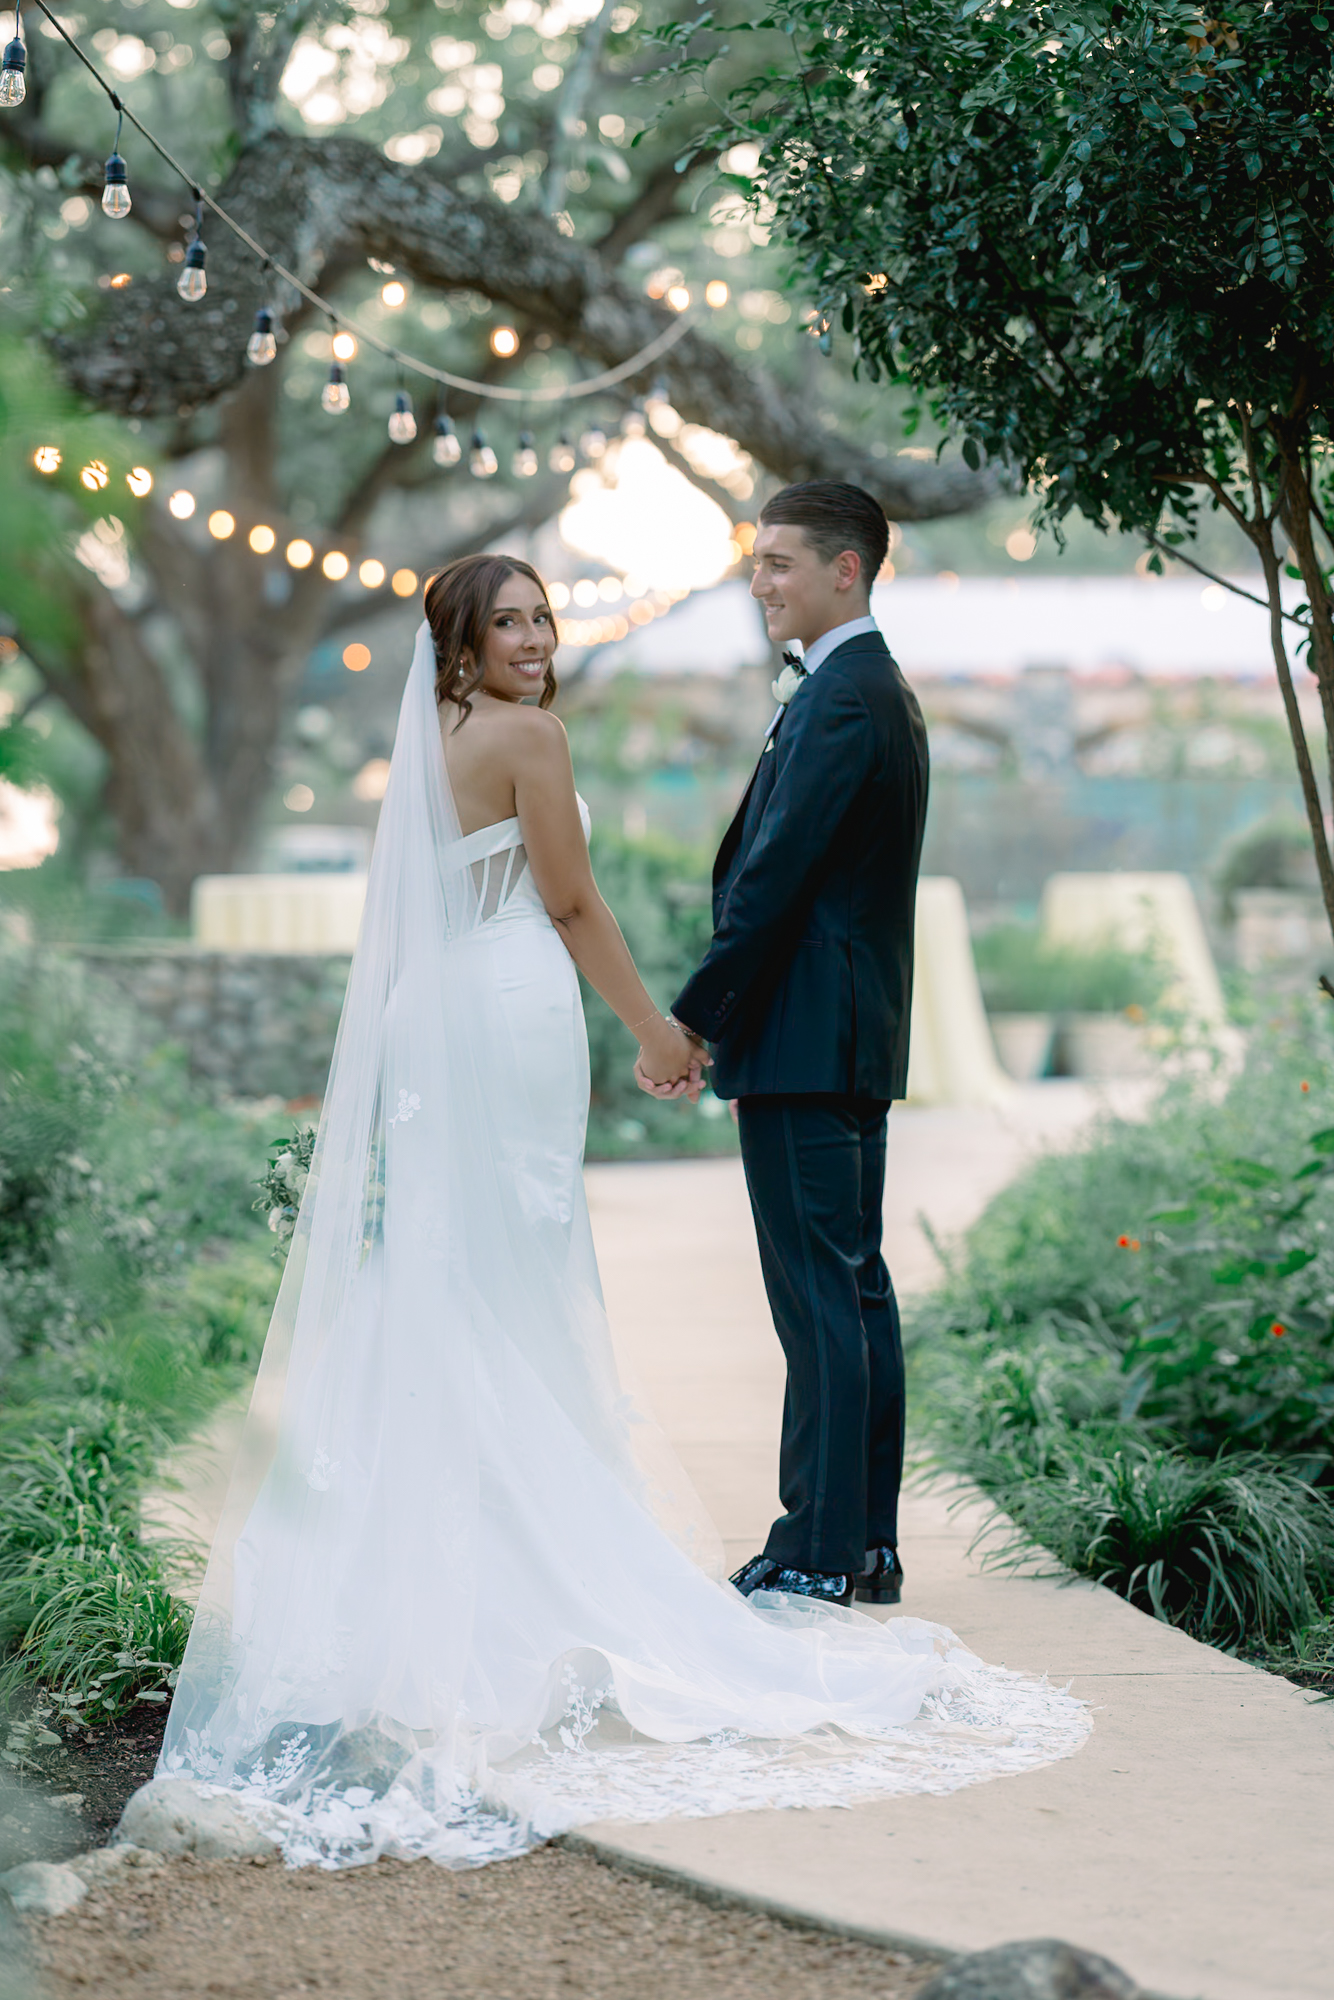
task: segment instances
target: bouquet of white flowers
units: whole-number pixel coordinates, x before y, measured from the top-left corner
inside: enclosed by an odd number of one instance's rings
[[[268,1226],[278,1239],[274,1254],[281,1260],[285,1256],[296,1222],[301,1199],[308,1180],[316,1136],[315,1127],[297,1125],[291,1134],[271,1142],[272,1150],[265,1173],[256,1184],[262,1190],[254,1205],[256,1211],[267,1216]]]

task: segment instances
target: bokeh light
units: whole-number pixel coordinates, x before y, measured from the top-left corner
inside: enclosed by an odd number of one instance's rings
[[[304,538],[296,538],[288,544],[285,552],[286,560],[291,567],[300,570],[307,568],[313,559],[314,551],[312,544]]]
[[[355,673],[365,671],[371,663],[372,657],[370,649],[361,642],[353,642],[344,649],[342,659],[345,669]]]
[[[509,358],[516,354],[520,344],[519,335],[515,329],[506,325],[493,328],[490,338],[490,345],[494,354],[501,358]]]
[[[52,445],[42,445],[33,452],[33,464],[39,472],[49,475],[57,471],[62,461],[62,455],[59,447]]]
[[[256,553],[262,555],[270,553],[276,545],[277,536],[271,526],[259,524],[250,531],[248,539],[250,548]]]
[[[331,581],[340,581],[347,576],[350,566],[348,558],[342,551],[330,550],[322,559],[321,568],[325,577]]]
[[[412,569],[401,568],[394,572],[391,581],[391,588],[396,595],[405,598],[413,596],[418,588],[418,577]]]
[[[384,584],[386,573],[383,563],[373,558],[362,560],[358,570],[359,581],[366,589],[378,589]]]
[[[312,789],[304,783],[296,783],[284,794],[284,804],[290,810],[296,812],[307,812],[315,803],[315,796]]]
[[[345,330],[339,330],[334,334],[331,345],[333,357],[344,364],[355,358],[358,350],[357,341],[351,333]]]
[[[153,475],[149,469],[143,466],[134,466],[126,476],[126,482],[135,497],[144,497],[152,491],[154,483]]]
[[[209,515],[207,524],[210,534],[215,538],[221,540],[229,538],[234,532],[236,524],[234,516],[226,510],[216,510]]]
[[[168,502],[168,510],[172,517],[181,521],[190,519],[196,511],[196,498],[188,489],[178,489],[170,495]]]

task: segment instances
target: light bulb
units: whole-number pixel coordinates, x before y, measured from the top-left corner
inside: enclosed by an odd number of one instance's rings
[[[187,302],[197,302],[203,298],[207,290],[205,267],[206,250],[202,240],[197,235],[187,248],[181,274],[177,284],[177,290],[180,297]]]
[[[110,219],[123,219],[131,213],[132,201],[127,182],[127,168],[123,157],[116,151],[106,161],[104,171],[104,188],[101,200],[102,210]]]
[[[266,308],[260,308],[256,313],[253,331],[247,343],[247,358],[254,366],[265,366],[273,361],[277,354],[277,342],[273,327],[272,313]]]
[[[432,455],[436,466],[448,468],[458,464],[462,456],[462,446],[451,419],[443,413],[436,419]]]
[[[535,476],[539,469],[539,461],[531,433],[523,431],[520,435],[512,463],[512,470],[515,477],[526,478]]]
[[[576,453],[567,436],[563,432],[549,452],[548,461],[549,469],[556,473],[570,473],[576,468]]]
[[[345,378],[345,370],[339,362],[334,362],[331,366],[328,379],[322,391],[321,400],[322,408],[328,413],[338,413],[346,411],[350,406],[350,393]]]
[[[591,461],[596,461],[604,455],[607,445],[606,433],[597,426],[591,426],[584,431],[580,439],[580,450],[585,458]]]
[[[496,453],[486,441],[483,433],[479,430],[475,430],[472,435],[469,463],[472,476],[479,478],[489,478],[498,471],[498,461]]]
[[[395,408],[388,421],[388,434],[391,441],[399,445],[409,445],[417,436],[417,425],[410,398],[406,392],[398,391],[395,400]]]
[[[654,383],[644,402],[644,410],[651,414],[655,408],[668,406],[669,399],[665,385],[660,379]]]
[[[26,49],[22,40],[16,37],[5,47],[0,75],[0,107],[14,108],[23,103],[26,93],[25,73],[26,63]]]
[[[637,404],[627,410],[621,424],[621,434],[627,438],[641,438],[645,436],[647,427],[644,411]]]

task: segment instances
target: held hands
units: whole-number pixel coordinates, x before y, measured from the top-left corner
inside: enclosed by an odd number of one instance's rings
[[[713,1060],[702,1045],[689,1037],[672,1021],[660,1016],[642,1032],[639,1054],[634,1067],[635,1079],[643,1091],[660,1099],[671,1099],[686,1096],[692,1104],[697,1104],[703,1089],[704,1072]]]

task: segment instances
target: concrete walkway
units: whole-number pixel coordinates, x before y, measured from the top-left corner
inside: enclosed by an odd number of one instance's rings
[[[951,1515],[941,1491],[917,1491],[907,1505],[903,1549],[909,1579],[903,1610],[949,1625],[986,1659],[1067,1682],[1097,1709],[1094,1736],[1074,1759],[949,1795],[880,1801],[841,1811],[756,1813],[592,1831],[590,1846],[608,1857],[670,1869],[709,1886],[873,1934],[970,1950],[1018,1937],[1056,1935],[1109,1955],[1153,1992],[1178,2000],[1327,2000],[1334,1988],[1334,1706],[1322,1703],[1151,1620],[1097,1586],[982,1574],[968,1550],[981,1510]],[[732,1161],[589,1169],[590,1200],[608,1303],[617,1338],[738,1561],[759,1548],[776,1507],[776,1450],[783,1370],[765,1305],[742,1177]],[[1037,1085],[996,1112],[894,1110],[891,1119],[887,1249],[901,1291],[929,1284],[937,1266],[917,1216],[946,1236],[964,1227],[1032,1151],[1073,1141],[1096,1106],[1082,1085]],[[1133,1110],[1142,1099],[1129,1085],[1115,1094],[1118,1109]]]
[[[889,1799],[840,1811],[770,1812],[594,1830],[588,1845],[609,1858],[679,1872],[700,1885],[882,1938],[970,1951],[1008,1939],[1055,1935],[1105,1953],[1165,2000],[1328,2000],[1334,1981],[1334,1706],[1321,1703],[1147,1618],[1097,1586],[982,1574],[968,1549],[981,1512],[950,1513],[942,1491],[915,1491],[905,1511],[906,1612],[950,1625],[983,1658],[1072,1684],[1096,1708],[1096,1730],[1080,1754],[1044,1769],[944,1796]],[[630,1373],[644,1385],[737,1562],[758,1550],[776,1508],[776,1464],[783,1367],[765,1303],[741,1170],[734,1160],[590,1167],[589,1195],[611,1322]],[[961,1231],[1033,1153],[1075,1143],[1103,1101],[1132,1114],[1145,1103],[1146,1086],[1126,1084],[1101,1096],[1073,1082],[1029,1086],[998,1111],[894,1109],[886,1206],[888,1257],[901,1293],[929,1286],[939,1270],[920,1218],[944,1239]],[[234,1443],[236,1412],[225,1412],[181,1469],[186,1490],[158,1500],[163,1526],[211,1536]]]

